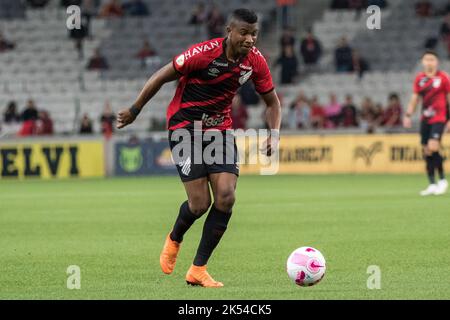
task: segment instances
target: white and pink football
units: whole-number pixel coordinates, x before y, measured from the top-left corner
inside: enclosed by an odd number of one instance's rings
[[[311,286],[316,284],[321,281],[325,274],[326,268],[325,258],[324,257],[319,250],[311,247],[301,247],[292,252],[287,261],[287,272],[290,279],[300,286]]]

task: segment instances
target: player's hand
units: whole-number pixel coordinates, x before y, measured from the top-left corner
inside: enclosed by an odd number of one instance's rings
[[[117,123],[116,127],[119,129],[120,129],[132,123],[136,118],[131,112],[130,109],[124,109],[118,112]]]
[[[279,141],[279,135],[270,135],[263,144],[260,150],[262,153],[263,154],[269,157],[273,154],[278,151]]]
[[[406,115],[403,119],[403,124],[404,128],[411,128],[412,126],[412,122],[411,117],[407,116]]]

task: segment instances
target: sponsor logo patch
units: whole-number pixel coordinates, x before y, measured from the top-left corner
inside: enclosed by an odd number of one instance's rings
[[[208,71],[208,75],[215,77],[217,77],[219,74],[220,72],[221,71],[216,68],[210,68]]]
[[[205,113],[202,116],[202,122],[205,127],[214,127],[220,125],[224,122],[225,117],[224,116],[219,114],[217,115],[213,115],[211,116]]]

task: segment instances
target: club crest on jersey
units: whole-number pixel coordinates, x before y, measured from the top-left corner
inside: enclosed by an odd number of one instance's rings
[[[185,58],[184,54],[182,54],[178,56],[175,61],[178,66],[180,67],[184,65]]]
[[[243,71],[241,73],[241,78],[240,76],[239,81],[240,85],[242,85],[246,82],[247,82],[250,77],[252,74],[252,70],[251,70],[247,72]]]
[[[439,88],[441,84],[442,81],[441,78],[434,78],[433,81],[433,87],[435,88]]]

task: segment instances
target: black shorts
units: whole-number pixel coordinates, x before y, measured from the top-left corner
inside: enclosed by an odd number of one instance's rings
[[[442,122],[437,123],[429,124],[422,120],[420,128],[421,142],[422,145],[427,145],[429,140],[431,139],[438,140],[440,141],[446,127],[446,123]]]
[[[236,144],[235,137],[231,131],[207,131],[202,133],[198,132],[194,136],[194,132],[183,129],[169,130],[169,143],[173,158],[180,177],[183,182],[190,181],[209,176],[209,174],[227,172],[239,176],[239,165],[238,150]],[[189,131],[189,135],[185,134]]]

